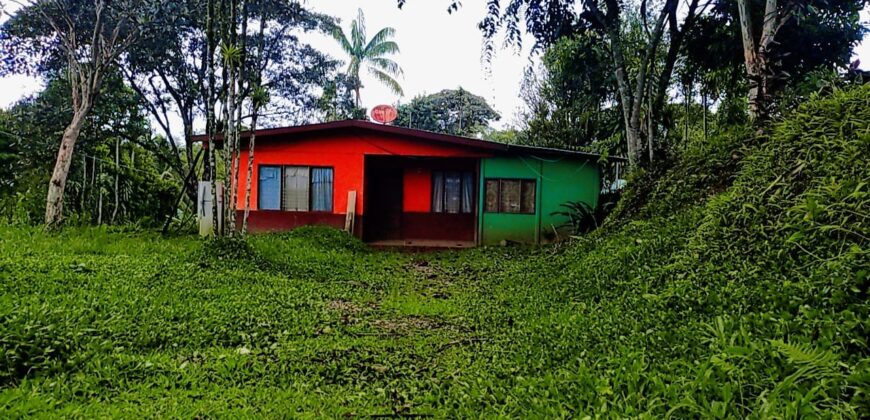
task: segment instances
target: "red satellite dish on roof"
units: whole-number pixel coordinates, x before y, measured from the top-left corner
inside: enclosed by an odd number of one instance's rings
[[[372,119],[383,124],[389,124],[397,118],[397,111],[395,107],[385,104],[375,106],[372,110],[371,115]]]

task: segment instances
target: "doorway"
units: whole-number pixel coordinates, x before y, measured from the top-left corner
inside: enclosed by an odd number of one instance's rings
[[[403,187],[404,183],[403,176],[403,169],[398,166],[381,164],[380,160],[372,159],[366,166],[365,206],[364,221],[364,240],[369,241],[379,241],[402,240]]]

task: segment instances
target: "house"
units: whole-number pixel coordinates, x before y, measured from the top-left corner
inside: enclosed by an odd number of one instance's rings
[[[553,213],[565,210],[560,204],[580,200],[594,207],[597,203],[600,187],[599,156],[588,153],[505,144],[355,120],[257,130],[249,227],[252,232],[281,231],[304,225],[328,225],[343,229],[352,218],[353,234],[368,242],[385,245],[436,246],[468,247],[509,241],[537,244],[554,239],[567,218]],[[246,184],[247,147],[243,143],[238,183]],[[238,209],[244,209],[243,186],[238,201]],[[251,133],[242,133],[242,140],[245,144]]]

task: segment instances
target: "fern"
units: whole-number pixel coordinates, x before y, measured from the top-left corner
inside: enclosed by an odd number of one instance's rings
[[[787,343],[781,340],[770,340],[771,343],[779,353],[786,357],[786,360],[790,363],[798,365],[807,365],[819,369],[833,369],[836,363],[839,359],[837,355],[828,350],[816,348],[807,343]]]

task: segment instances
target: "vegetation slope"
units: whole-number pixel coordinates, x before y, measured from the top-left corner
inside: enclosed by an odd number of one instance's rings
[[[54,236],[24,228],[2,228],[0,240],[0,348],[0,409],[5,415],[160,416],[321,416],[411,414],[459,417],[561,417],[589,415],[609,417],[858,417],[870,412],[870,359],[867,291],[870,244],[870,85],[812,100],[757,140],[738,130],[722,134],[713,142],[685,145],[676,163],[655,186],[640,179],[609,226],[571,243],[535,249],[501,248],[421,254],[374,251],[336,231],[304,228],[289,234],[252,237],[248,244],[222,242],[203,245],[193,238],[164,239],[152,234],[73,229]]]

